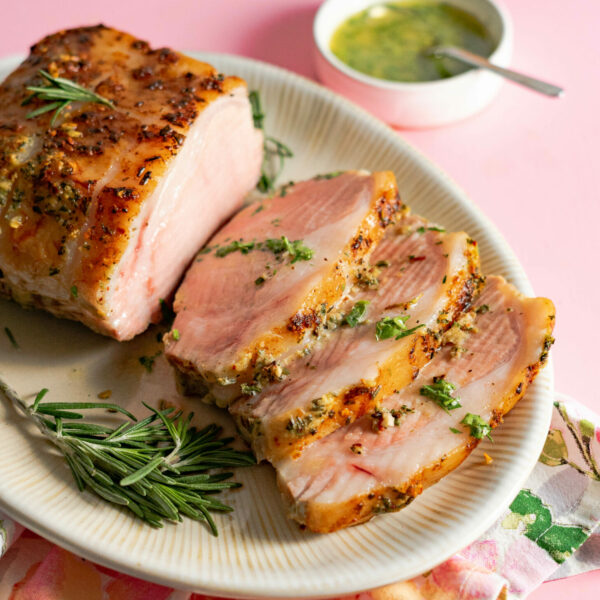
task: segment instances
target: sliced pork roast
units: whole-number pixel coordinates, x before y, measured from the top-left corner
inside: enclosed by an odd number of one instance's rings
[[[235,77],[224,77],[211,66],[165,48],[152,50],[146,42],[102,26],[60,31],[32,47],[30,56],[0,86],[0,292],[24,305],[43,308],[59,316],[77,319],[99,332],[123,340],[133,337],[159,316],[159,299],[169,297],[189,262],[218,226],[234,212],[258,179],[262,155],[262,134],[254,128],[245,82]],[[53,86],[39,71],[76,83],[111,102],[71,102],[52,123],[54,109],[32,117],[30,113],[51,104],[38,96],[23,104],[31,94],[27,86]]]
[[[290,506],[291,516],[315,532],[329,532],[370,519],[374,514],[401,509],[431,485],[458,466],[522,396],[544,363],[553,340],[554,308],[550,300],[524,298],[500,277],[490,277],[475,309],[463,322],[468,322],[470,332],[450,335],[454,342],[446,345],[420,373],[413,383],[398,393],[382,398],[376,410],[347,427],[338,430],[308,447],[298,460],[287,459],[276,464],[279,484]]]
[[[176,317],[172,330],[165,338],[167,357],[183,374],[187,388],[210,387],[212,397],[221,406],[240,393],[240,384],[248,385],[257,372],[266,371],[274,380],[282,376],[286,357],[294,356],[297,350],[310,345],[315,338],[314,333],[322,327],[328,310],[337,306],[367,256],[402,207],[393,174],[389,172],[370,174],[363,172],[348,172],[335,176],[320,177],[283,188],[279,195],[247,207],[233,218],[209,243],[189,269],[176,295],[174,306]]]
[[[440,344],[442,334],[471,302],[480,285],[478,253],[475,242],[462,233],[447,234],[417,217],[406,216],[389,232],[373,253],[371,260],[372,267],[359,273],[360,288],[338,314],[329,313],[330,321],[340,326],[329,335],[324,335],[311,352],[289,365],[289,373],[283,380],[260,389],[260,379],[248,390],[249,394],[232,404],[230,410],[240,430],[250,442],[258,459],[277,461],[286,456],[296,457],[306,445],[370,411],[378,400],[410,383],[424,364],[429,361]]]

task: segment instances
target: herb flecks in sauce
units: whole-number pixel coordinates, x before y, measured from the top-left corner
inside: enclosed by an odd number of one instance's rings
[[[495,43],[486,28],[471,14],[444,2],[422,0],[418,2],[398,2],[377,4],[350,17],[339,26],[331,38],[330,47],[334,55],[343,62],[358,71],[377,78],[391,81],[416,82],[444,79],[464,72],[470,68],[454,60],[431,56],[428,52],[433,46],[448,45],[460,47],[488,58],[495,48]]]

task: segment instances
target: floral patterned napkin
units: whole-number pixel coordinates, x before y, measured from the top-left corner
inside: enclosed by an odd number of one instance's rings
[[[600,418],[570,399],[560,397],[554,407],[551,425],[543,452],[527,483],[493,527],[467,548],[432,570],[414,579],[345,598],[365,600],[490,600],[523,598],[544,581],[600,568],[600,532],[595,533],[600,517]],[[103,600],[210,600],[210,597],[171,589],[140,580],[85,561],[28,531],[0,512],[0,600]]]

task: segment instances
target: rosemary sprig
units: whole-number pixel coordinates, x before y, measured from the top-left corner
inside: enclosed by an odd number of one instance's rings
[[[35,98],[42,100],[50,103],[41,106],[25,115],[28,120],[50,111],[56,110],[49,125],[53,127],[59,115],[70,103],[75,101],[86,102],[93,102],[102,104],[114,108],[113,102],[96,93],[81,86],[70,80],[58,77],[54,77],[44,70],[39,70],[39,74],[49,83],[45,86],[29,86],[25,89],[33,93],[22,102],[22,106],[28,104]]]
[[[256,186],[259,191],[263,193],[273,192],[275,189],[275,184],[283,169],[284,165],[285,159],[293,157],[293,153],[286,145],[272,137],[265,134],[263,148],[263,160],[261,170],[261,176]],[[252,114],[255,127],[264,131],[264,121],[265,115],[262,108],[259,92],[255,90],[249,92],[249,98],[252,109]]]
[[[37,425],[43,435],[59,448],[66,459],[79,490],[87,489],[109,502],[127,507],[138,517],[154,527],[162,527],[164,520],[179,522],[183,516],[206,522],[214,535],[218,535],[217,528],[209,512],[234,510],[213,497],[221,490],[239,487],[239,483],[226,481],[232,476],[231,472],[208,473],[213,469],[226,469],[254,464],[254,458],[248,453],[235,450],[229,446],[234,438],[220,438],[220,428],[213,424],[199,430],[191,426],[192,413],[184,417],[182,411],[171,409],[157,410],[143,403],[152,413],[139,422],[130,412],[115,404],[90,402],[41,402],[48,390],[42,389],[29,407],[4,381],[0,379],[0,392]],[[102,409],[123,414],[127,419],[116,427],[83,422],[82,414],[78,410]]]

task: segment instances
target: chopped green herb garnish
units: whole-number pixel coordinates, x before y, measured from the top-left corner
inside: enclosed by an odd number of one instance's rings
[[[455,385],[444,380],[443,376],[438,377],[434,377],[432,384],[421,387],[420,394],[433,400],[443,409],[448,413],[452,410],[461,407],[460,399],[452,396],[453,391],[457,388]]]
[[[265,241],[266,247],[275,254],[279,254],[285,251],[290,254],[292,264],[300,260],[307,261],[313,257],[314,251],[306,246],[304,244],[302,240],[296,240],[291,243],[285,235],[280,238],[272,238]]]
[[[442,282],[444,284],[446,283],[447,279],[447,275],[444,275]]]
[[[259,286],[265,283],[266,279],[264,276],[261,276],[257,278],[254,282],[256,286]]]
[[[445,232],[445,229],[440,227],[433,226],[429,227],[420,226],[416,231],[421,234],[423,234],[427,231],[444,232]]]
[[[478,307],[475,312],[478,314],[484,314],[488,312],[489,312],[490,308],[489,305],[485,304],[483,304]]]
[[[461,431],[455,428],[451,427],[449,427],[450,431],[455,434],[459,434],[462,433]]]
[[[71,293],[72,297],[77,298],[78,296],[78,290],[77,286],[73,285],[71,288]]]
[[[335,178],[344,173],[346,172],[344,171],[334,171],[336,172],[332,172],[324,174],[320,174],[313,177],[314,180],[327,180]]]
[[[253,216],[257,214],[263,210],[264,209],[264,205],[261,203],[259,203],[255,210],[252,212],[251,216]]]
[[[376,267],[382,268],[386,268],[390,266],[390,262],[387,260],[380,260],[376,263]]]
[[[216,256],[221,258],[226,256],[234,252],[239,251],[243,254],[247,254],[255,248],[255,242],[244,242],[241,240],[235,240],[228,245],[221,247],[216,250]]]
[[[157,353],[151,356],[142,356],[138,358],[139,363],[145,368],[148,373],[152,373],[155,360],[163,353],[159,350]]]
[[[178,340],[180,339],[180,333],[178,329],[173,329],[172,331],[172,335],[173,339],[177,341]]]
[[[485,435],[491,442],[493,440],[490,434],[492,428],[487,421],[484,420],[481,416],[470,413],[467,413],[460,423],[470,427],[470,435],[477,439],[482,439]]]
[[[241,390],[242,394],[250,396],[254,396],[261,392],[262,386],[258,383],[251,384],[241,383]]]
[[[295,185],[295,181],[291,181],[281,187],[279,191],[279,196],[284,198],[287,194],[289,189]]]
[[[4,329],[5,333],[14,349],[18,349],[20,347],[19,346],[12,332],[8,327],[4,327]]]
[[[362,300],[356,302],[349,313],[344,317],[344,322],[348,325],[353,328],[365,320],[368,304],[371,302],[366,300]]]
[[[379,341],[394,337],[397,340],[412,334],[418,329],[425,325],[422,324],[407,330],[406,322],[409,318],[408,314],[407,316],[384,317],[377,322],[376,327],[376,339]]]
[[[218,248],[215,255],[219,257],[224,257],[236,251],[246,254],[253,250],[262,250],[266,248],[275,254],[280,254],[287,252],[291,258],[292,264],[300,260],[306,261],[311,259],[314,253],[313,250],[304,245],[303,240],[290,241],[285,235],[280,238],[271,238],[267,239],[263,242],[243,242],[243,240],[235,240],[228,245]]]

